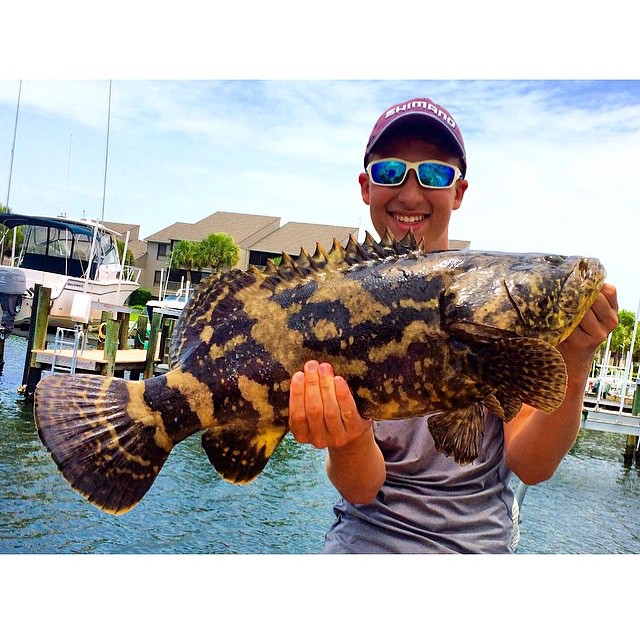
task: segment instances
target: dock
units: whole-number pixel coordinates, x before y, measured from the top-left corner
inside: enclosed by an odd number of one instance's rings
[[[618,433],[638,437],[640,437],[640,417],[608,410],[603,410],[583,409],[583,415],[582,428],[612,433]]]
[[[56,364],[62,368],[70,368],[75,361],[75,373],[93,373],[101,375],[107,375],[107,370],[110,365],[110,360],[105,350],[91,348],[75,352],[73,349],[64,349],[57,351],[49,349],[33,349],[31,353],[35,355],[35,366],[50,371],[55,359]],[[114,372],[121,372],[128,371],[139,376],[143,372],[146,365],[147,354],[146,350],[132,349],[117,349],[113,365]]]
[[[585,393],[583,405],[581,428],[611,433],[619,433],[627,436],[625,450],[623,454],[624,465],[630,466],[635,458],[636,465],[640,466],[640,385],[636,385],[632,403],[620,399],[614,400],[598,398]]]
[[[64,334],[62,329],[57,330],[55,344],[47,343],[48,312],[50,307],[50,289],[36,284],[22,382],[18,391],[28,397],[32,396],[39,381],[45,372],[87,373],[105,376],[125,377],[127,373],[131,380],[145,379],[166,372],[168,359],[167,348],[176,318],[166,317],[160,313],[153,315],[148,341],[135,341],[135,347],[128,347],[130,316],[127,309],[119,308],[111,310],[103,305],[98,344],[92,346],[87,339],[87,325],[77,324],[73,330],[66,329],[72,336],[71,341],[60,339]],[[144,315],[138,318],[137,335],[146,335],[148,318]]]

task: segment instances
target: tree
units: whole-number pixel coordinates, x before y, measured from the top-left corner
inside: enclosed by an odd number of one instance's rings
[[[624,363],[627,351],[630,349],[635,321],[635,313],[623,309],[618,312],[618,325],[612,333],[611,338],[610,351],[620,363]],[[637,362],[640,358],[640,336],[636,336],[632,359]]]
[[[228,234],[220,233],[215,233],[210,235],[199,243],[198,251],[202,261],[202,266],[210,266],[213,272],[217,272],[226,267],[232,267],[237,264],[239,257],[239,248]]]
[[[0,240],[4,238],[3,252],[0,257],[0,261],[6,257],[11,258],[13,241],[13,231],[0,224]],[[17,259],[23,243],[23,228],[20,226],[14,228],[16,233],[16,245],[15,254]],[[5,205],[0,204],[0,213],[11,213],[11,209]]]
[[[191,273],[194,269],[199,270],[204,264],[202,261],[198,242],[187,240],[181,240],[175,244],[167,259],[172,268],[179,269],[184,269],[187,273],[187,280],[192,281]]]
[[[129,265],[129,266],[133,265],[134,261],[134,257],[131,249],[127,246],[127,253],[125,259],[125,265]],[[123,257],[122,256],[124,249],[125,243],[123,239],[116,238],[116,242],[118,250],[119,256]]]

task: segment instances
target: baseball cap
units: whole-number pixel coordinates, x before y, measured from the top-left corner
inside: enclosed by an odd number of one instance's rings
[[[368,158],[374,147],[384,133],[401,121],[404,124],[410,121],[424,122],[445,134],[458,154],[462,164],[461,168],[463,177],[467,171],[466,154],[462,134],[455,120],[448,111],[428,98],[415,98],[408,101],[396,104],[387,109],[379,118],[373,128],[365,152],[364,161],[365,169],[368,163]]]

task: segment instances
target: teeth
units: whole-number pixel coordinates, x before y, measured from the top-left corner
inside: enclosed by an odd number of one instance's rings
[[[424,215],[414,216],[404,216],[396,215],[395,218],[400,222],[407,224],[413,224],[419,222],[423,220],[425,216]]]

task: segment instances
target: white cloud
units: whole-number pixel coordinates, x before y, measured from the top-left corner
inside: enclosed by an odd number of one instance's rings
[[[286,220],[355,225],[372,230],[356,184],[366,140],[377,116],[391,103],[426,94],[447,107],[459,122],[467,143],[470,186],[461,209],[453,214],[451,237],[472,240],[472,248],[592,254],[602,258],[626,308],[635,309],[640,290],[632,265],[638,252],[637,215],[640,205],[634,170],[640,153],[640,82],[362,81],[113,81],[112,86],[112,120],[105,214],[115,220],[135,218],[146,236],[177,220],[195,221],[219,209],[281,216]],[[108,81],[64,82],[24,80],[10,206],[26,213],[53,212],[67,208],[71,215],[100,212],[105,152]],[[18,82],[0,81],[0,179],[8,176]]]

